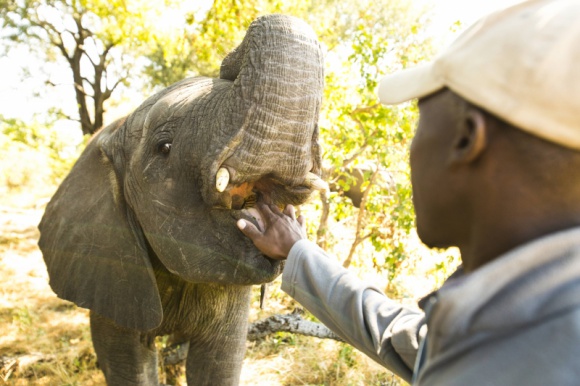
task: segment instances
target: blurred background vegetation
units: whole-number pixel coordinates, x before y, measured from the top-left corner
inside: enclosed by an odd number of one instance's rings
[[[388,295],[410,305],[442,283],[458,263],[457,251],[431,251],[422,246],[415,233],[408,160],[408,151],[418,114],[416,104],[409,103],[394,107],[380,106],[376,96],[377,83],[382,75],[429,60],[433,55],[435,45],[428,32],[430,21],[428,9],[405,0],[222,0],[194,2],[175,0],[0,0],[1,45],[4,53],[24,47],[37,61],[58,67],[64,81],[57,84],[51,74],[33,73],[44,78],[44,88],[38,92],[49,96],[58,90],[68,94],[67,106],[57,106],[27,119],[0,116],[0,194],[7,199],[1,205],[42,209],[60,181],[64,178],[92,134],[104,125],[137,107],[149,95],[188,76],[217,76],[221,61],[229,51],[240,43],[249,24],[258,16],[273,13],[290,14],[304,19],[314,28],[325,50],[325,90],[319,128],[324,164],[323,177],[331,187],[331,191],[316,196],[300,209],[307,218],[310,237],[360,276],[382,287]],[[370,363],[347,345],[279,334],[261,343],[252,343],[245,368],[246,384],[260,384],[247,373],[260,367],[279,375],[278,384],[398,384],[394,377]],[[89,372],[95,369],[85,346],[80,353],[62,359],[70,364],[49,373],[48,384],[89,384],[89,379],[69,377],[71,373]],[[24,330],[47,317],[33,309],[20,306],[0,314],[0,320],[12,325],[24,322]],[[261,318],[269,313],[286,312],[297,305],[274,288],[267,311],[254,310],[252,318]],[[281,356],[302,372],[274,370]],[[10,344],[0,344],[0,356],[15,353]],[[15,374],[0,373],[0,377],[20,385]],[[275,362],[252,364],[252,358],[269,358]],[[86,329],[76,340],[91,340]],[[4,245],[19,245],[3,240]]]

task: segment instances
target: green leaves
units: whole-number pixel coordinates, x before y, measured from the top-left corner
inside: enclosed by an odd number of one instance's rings
[[[66,175],[78,157],[84,145],[79,144],[79,138],[67,138],[58,134],[54,127],[54,116],[47,120],[40,120],[35,116],[31,122],[25,122],[19,119],[7,118],[0,115],[0,152],[6,156],[0,163],[0,184],[15,189],[26,189],[33,190],[34,184],[40,182],[48,186],[60,182]],[[20,158],[24,157],[27,162],[23,162]]]
[[[385,269],[393,276],[407,255],[405,242],[414,226],[414,218],[408,161],[408,151],[418,113],[415,104],[391,107],[379,105],[376,95],[379,78],[386,73],[415,64],[431,54],[430,42],[423,37],[422,14],[401,1],[388,1],[381,4],[374,2],[351,3],[352,10],[358,17],[354,20],[345,21],[338,43],[328,55],[328,66],[324,104],[321,121],[321,137],[323,141],[323,156],[330,182],[339,180],[338,191],[329,204],[332,217],[345,223],[349,215],[354,239],[349,253],[345,260],[345,266],[349,265],[358,250],[368,243],[376,253],[384,257],[375,258],[375,269]],[[352,173],[353,168],[365,170],[363,183],[360,187],[364,195],[359,209],[345,209],[352,204],[345,197],[350,189],[347,176]]]

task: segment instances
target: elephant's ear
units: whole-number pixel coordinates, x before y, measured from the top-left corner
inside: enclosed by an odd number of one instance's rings
[[[51,287],[59,297],[73,302],[82,307],[91,309],[125,327],[145,331],[155,328],[162,322],[162,309],[154,274],[143,237],[123,199],[118,177],[112,163],[102,145],[114,142],[115,137],[121,135],[123,121],[118,121],[103,130],[92,139],[83,153],[48,205],[39,227],[41,234],[39,242],[49,274]]]

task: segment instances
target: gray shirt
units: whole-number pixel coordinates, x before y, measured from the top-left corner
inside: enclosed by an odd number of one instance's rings
[[[291,250],[283,273],[282,288],[346,341],[406,380],[418,385],[580,385],[580,227],[536,239],[511,251],[467,275],[456,274],[439,289],[421,302],[422,311],[402,307],[385,296],[382,291],[360,280],[314,244],[305,240],[299,241]]]

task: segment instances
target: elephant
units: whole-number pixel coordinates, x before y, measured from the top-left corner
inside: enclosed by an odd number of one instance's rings
[[[100,130],[91,140],[50,201],[41,220],[39,245],[48,270],[50,287],[58,296],[90,310],[91,335],[97,359],[108,385],[159,385],[155,336],[176,335],[189,344],[186,365],[186,381],[191,385],[238,385],[245,348],[252,285],[270,282],[281,273],[282,263],[262,255],[234,224],[242,218],[261,226],[261,219],[255,205],[260,202],[280,207],[303,204],[314,191],[321,188],[321,161],[318,122],[323,89],[323,53],[313,29],[300,19],[283,15],[266,15],[253,21],[239,46],[222,59],[219,78],[198,76],[179,81],[145,100],[135,111]]]

